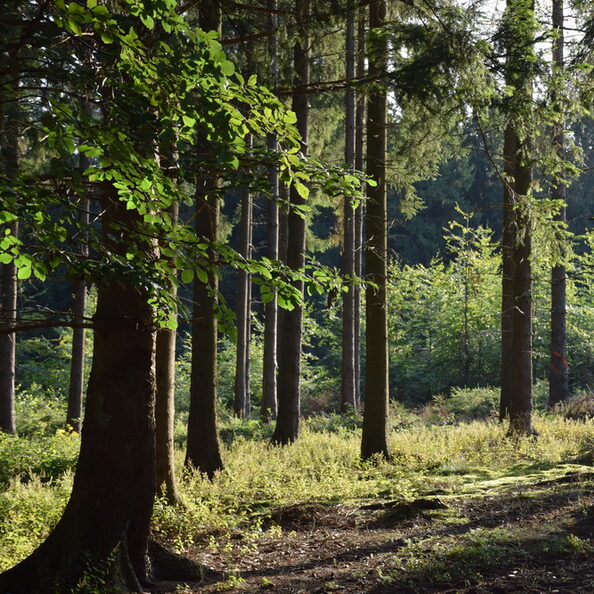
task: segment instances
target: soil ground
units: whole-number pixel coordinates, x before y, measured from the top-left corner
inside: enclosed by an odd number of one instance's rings
[[[178,586],[177,592],[272,592],[282,594],[339,592],[376,594],[436,592],[499,593],[524,592],[594,592],[594,469],[588,466],[567,464],[552,468],[524,468],[495,479],[487,477],[467,477],[455,491],[435,488],[435,482],[428,482],[428,493],[413,501],[373,501],[335,505],[311,502],[272,509],[260,518],[264,528],[258,535],[247,538],[240,534],[207,548],[196,550],[195,557],[215,572],[201,584]]]

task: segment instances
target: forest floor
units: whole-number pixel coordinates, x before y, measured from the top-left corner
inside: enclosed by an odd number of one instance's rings
[[[594,592],[594,468],[579,464],[535,464],[511,467],[496,478],[486,473],[457,474],[453,489],[450,475],[431,476],[423,496],[409,501],[372,500],[347,505],[311,502],[273,508],[260,517],[264,529],[258,537],[244,538],[239,534],[206,550],[200,548],[195,551],[196,558],[216,572],[200,586],[178,587],[177,592],[258,592],[293,593],[354,592],[380,594],[392,592],[479,592],[484,593],[539,592]]]

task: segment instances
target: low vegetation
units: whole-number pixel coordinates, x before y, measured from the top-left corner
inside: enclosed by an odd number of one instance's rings
[[[357,415],[315,415],[305,421],[302,437],[287,449],[269,446],[270,428],[254,419],[242,421],[221,415],[226,468],[211,481],[197,474],[185,475],[180,483],[184,507],[173,507],[157,502],[152,529],[160,540],[218,570],[211,579],[213,591],[266,587],[267,580],[282,591],[283,583],[265,572],[266,562],[260,574],[246,568],[249,555],[266,555],[266,546],[294,548],[297,559],[326,538],[329,556],[341,538],[357,549],[356,539],[366,537],[366,547],[380,547],[374,556],[371,549],[352,561],[351,582],[343,582],[348,571],[337,571],[338,581],[324,569],[331,561],[317,562],[324,578],[310,577],[327,591],[394,584],[414,590],[420,584],[474,584],[497,572],[504,559],[513,572],[531,559],[553,554],[579,560],[593,551],[589,535],[568,532],[562,504],[549,519],[544,540],[531,507],[552,514],[553,499],[560,502],[568,488],[579,490],[579,497],[570,497],[573,512],[589,518],[592,500],[594,434],[591,420],[575,420],[569,411],[593,399],[584,394],[558,412],[536,415],[537,439],[509,439],[493,416],[495,389],[457,390],[449,397],[439,397],[420,410],[395,407],[391,414],[393,460],[362,463],[359,457],[360,435]],[[21,395],[19,406],[28,408],[24,417],[45,419],[36,432],[23,429],[21,437],[0,435],[0,570],[8,568],[31,552],[46,536],[60,516],[69,494],[80,437],[55,428],[64,413],[58,402],[35,397],[30,390]],[[183,434],[178,430],[177,464],[181,476]],[[385,544],[397,536],[404,539],[396,550]],[[426,501],[439,501],[438,505],[422,504]],[[338,564],[343,553],[335,551]],[[291,571],[282,570],[286,580]]]

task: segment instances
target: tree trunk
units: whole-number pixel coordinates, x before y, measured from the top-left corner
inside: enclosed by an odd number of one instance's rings
[[[552,408],[558,403],[566,401],[569,397],[569,378],[567,357],[566,300],[566,269],[564,264],[560,264],[553,267],[551,274],[551,358],[549,378],[549,392],[548,407]],[[554,66],[558,71],[562,71],[564,64],[564,39],[563,35],[564,13],[563,0],[553,0],[553,27],[557,36],[553,41],[553,58]],[[561,201],[563,204],[557,217],[557,221],[566,222],[566,187],[560,179],[553,180],[552,198]],[[555,125],[553,142],[556,152],[562,157],[564,147],[564,141],[563,122]]]
[[[532,435],[534,431],[532,425],[532,290],[531,267],[531,220],[525,202],[530,191],[532,172],[530,162],[530,138],[519,138],[517,120],[523,117],[522,110],[530,108],[532,100],[532,62],[534,38],[533,23],[533,0],[508,0],[507,5],[511,25],[510,36],[508,51],[507,77],[514,90],[511,100],[514,109],[512,122],[515,139],[514,177],[515,206],[514,213],[515,235],[512,253],[513,261],[513,318],[511,360],[512,367],[511,378],[512,386],[508,409],[510,422],[509,433],[516,435]]]
[[[218,277],[215,270],[208,271],[208,285],[196,279],[194,286],[192,332],[192,354],[187,449],[185,464],[207,474],[211,479],[215,472],[223,468],[218,435],[216,406],[217,398],[216,382],[217,378],[217,362],[218,328],[216,313],[216,294],[218,290]],[[217,237],[220,204],[215,192],[198,188],[196,198],[196,234],[213,242]],[[211,253],[211,265],[214,266],[216,254]]]
[[[354,285],[350,283],[348,289],[348,293],[343,294],[342,355],[341,370],[342,374],[341,391],[341,412],[346,412],[349,408],[356,409],[355,374],[355,331],[354,324],[355,312]],[[349,0],[347,11],[346,46],[346,82],[345,113],[346,117],[345,132],[345,163],[348,168],[353,169],[355,165],[355,91],[352,85],[355,74],[355,8],[353,0]],[[351,281],[355,275],[355,217],[350,198],[344,197],[344,225],[343,232],[344,236],[342,270],[344,276]]]
[[[154,430],[155,364],[155,333],[152,310],[147,303],[147,296],[123,281],[112,285],[98,284],[98,300],[94,323],[93,362],[88,385],[87,409],[83,425],[80,454],[76,469],[71,497],[60,521],[44,543],[30,556],[0,577],[0,591],[18,593],[69,591],[83,576],[106,580],[102,588],[114,583],[113,592],[119,587],[140,592],[140,583],[150,578],[147,554],[149,531],[155,487],[155,435]],[[115,199],[104,204],[106,209],[104,225],[105,230],[111,221],[122,224],[122,228],[132,228],[139,217],[136,212],[128,211]]]
[[[0,333],[0,431],[12,434],[16,433],[15,404],[16,333]],[[19,129],[11,111],[14,107],[10,104],[10,108],[5,112],[6,107],[0,106],[2,121],[0,127],[0,133],[3,137],[0,148],[2,152],[2,162],[0,167],[9,181],[14,181],[17,175],[18,163],[18,151]],[[0,285],[0,324],[9,328],[15,326],[17,309],[17,270],[14,262],[1,264]],[[18,237],[18,221],[12,221],[2,227],[2,233],[6,228],[13,236]]]
[[[216,315],[218,284],[218,276],[212,269],[208,274],[208,286],[197,279],[194,283],[194,298],[192,328],[192,352],[190,398],[187,447],[185,465],[205,473],[212,479],[215,472],[223,468],[218,434],[216,409],[217,395],[216,387],[217,363],[218,329]],[[197,235],[212,241],[217,240],[220,208],[217,191],[218,180],[212,178],[198,181],[196,189],[196,210],[195,227]],[[221,34],[222,16],[220,6],[214,2],[201,2],[200,7],[200,24],[205,31],[214,30]],[[216,254],[210,253],[211,266],[215,266]],[[206,153],[213,148],[202,146]]]
[[[278,303],[275,291],[273,300],[265,304],[264,342],[262,398],[260,418],[267,422],[277,417],[277,381]],[[273,167],[270,172],[269,177],[272,190],[272,197],[268,202],[267,242],[268,246],[267,258],[274,261],[279,259],[279,251],[278,247],[279,237],[279,210],[277,202],[278,198],[278,171]],[[276,149],[276,141],[273,137],[269,142],[269,148]]]
[[[241,418],[248,417],[250,410],[250,382],[249,373],[250,339],[251,293],[251,275],[246,271],[239,271],[239,292],[237,320],[238,333],[237,337],[236,360],[234,391],[234,414]],[[240,233],[240,254],[248,260],[251,256],[252,198],[248,188],[242,189]]]
[[[516,242],[514,205],[515,201],[515,168],[517,140],[511,124],[507,124],[504,135],[504,147],[503,152],[505,180],[503,191],[503,225],[501,245],[502,259],[502,299],[501,322],[501,390],[499,420],[502,421],[508,417],[513,390],[513,367],[514,363],[512,357],[514,302],[513,291],[514,265],[513,250]]]
[[[355,395],[357,407],[360,408],[362,403],[361,392],[361,287],[357,284],[354,288],[354,348],[355,370]],[[355,167],[356,171],[363,171],[364,167],[365,99],[365,93],[361,91],[357,95],[356,116],[355,122],[356,128]],[[364,203],[361,203],[355,211],[355,268],[358,278],[363,278],[363,239]],[[357,79],[361,80],[365,75],[365,50],[366,24],[365,11],[360,8],[358,18]]]
[[[87,301],[87,286],[84,278],[78,278],[75,283],[75,287],[73,307],[73,317],[75,324],[73,328],[70,373],[66,425],[74,431],[80,434],[82,424],[83,408],[84,384],[85,330],[83,325],[85,316]],[[79,205],[79,222],[83,228],[89,224],[89,200],[85,193],[81,197]],[[90,160],[83,154],[79,155],[79,168],[83,173],[90,165]],[[88,255],[88,244],[84,240],[80,242],[79,251],[83,257]]]
[[[298,305],[292,310],[283,312],[282,333],[280,337],[278,389],[278,415],[272,442],[279,445],[285,445],[297,439],[299,431],[300,403],[301,339],[302,331],[303,307]],[[294,48],[294,60],[295,74],[292,107],[297,117],[297,127],[301,137],[301,149],[303,154],[307,154],[308,132],[308,94],[300,91],[300,86],[308,86],[310,78],[309,50],[310,42],[309,28],[310,24],[310,0],[295,0],[295,11],[300,29]],[[294,270],[301,270],[305,265],[306,221],[292,208],[288,215],[287,265]],[[304,204],[304,200],[292,185],[290,192],[290,201],[292,206]],[[304,290],[303,281],[294,281],[295,286],[303,297]]]
[[[277,417],[277,352],[278,330],[278,301],[275,291],[273,299],[264,305],[264,341],[262,395],[260,415],[261,420],[268,422]],[[269,181],[271,189],[271,198],[268,202],[267,213],[267,257],[273,261],[279,259],[279,210],[277,202],[279,197],[279,178],[277,166],[271,166],[269,170]],[[275,91],[278,87],[278,61],[277,38],[275,30],[278,24],[278,17],[274,12],[277,8],[277,0],[269,0],[268,6],[271,11],[269,19],[269,24],[271,31],[269,51],[272,59],[273,83]],[[278,147],[276,138],[270,134],[267,140],[269,150],[276,151]]]
[[[386,171],[386,126],[387,92],[381,81],[387,67],[387,42],[382,30],[386,15],[386,0],[371,0],[369,11],[369,21],[370,33],[368,51],[369,77],[377,83],[369,95],[368,104],[367,135],[367,174],[377,182],[377,187],[369,187],[366,217],[366,278],[372,284],[366,287],[366,351],[364,415],[361,452],[364,460],[378,454],[389,456],[387,437],[389,388],[386,282],[387,278],[387,194]]]
[[[533,434],[532,421],[532,306],[531,253],[531,236],[529,215],[520,210],[516,215],[516,240],[513,252],[514,272],[513,295],[514,299],[512,359],[513,363],[512,396],[509,407],[510,433],[522,435],[529,435]],[[522,163],[520,153],[516,159],[515,189],[520,200],[529,192],[531,181],[531,167]]]
[[[157,332],[156,345],[156,401],[155,412],[156,434],[156,478],[157,492],[169,505],[177,505],[181,504],[175,473],[174,446],[175,392],[176,331],[168,328],[159,328]],[[165,158],[162,164],[168,170],[170,177],[177,177],[177,165],[174,153],[171,149],[165,153]],[[169,210],[172,221],[175,225],[178,220],[179,206],[175,203]],[[177,288],[172,284],[168,289],[173,300],[177,297]],[[173,276],[175,273],[175,261],[173,257],[169,261]]]

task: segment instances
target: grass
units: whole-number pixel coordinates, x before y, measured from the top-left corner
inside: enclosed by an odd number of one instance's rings
[[[476,421],[457,425],[429,426],[419,423],[391,432],[392,460],[363,463],[359,460],[360,430],[329,428],[320,418],[305,423],[301,438],[294,444],[285,448],[271,447],[265,437],[265,431],[258,427],[259,438],[248,438],[237,431],[224,447],[225,468],[212,482],[197,474],[183,478],[180,485],[185,507],[181,509],[170,508],[157,501],[154,517],[154,531],[180,551],[210,542],[221,542],[238,533],[255,535],[263,531],[271,510],[277,507],[306,502],[356,504],[382,499],[405,500],[427,493],[438,492],[448,496],[493,494],[512,485],[531,484],[570,473],[573,467],[569,464],[593,448],[592,422],[578,422],[551,415],[536,417],[539,438],[513,440],[506,437],[504,428],[494,422]],[[0,437],[0,569],[6,568],[30,552],[46,535],[50,527],[56,522],[67,499],[71,481],[70,472],[78,452],[78,437],[59,432],[53,436],[35,436],[28,438]],[[182,450],[177,450],[177,463],[181,470]]]

